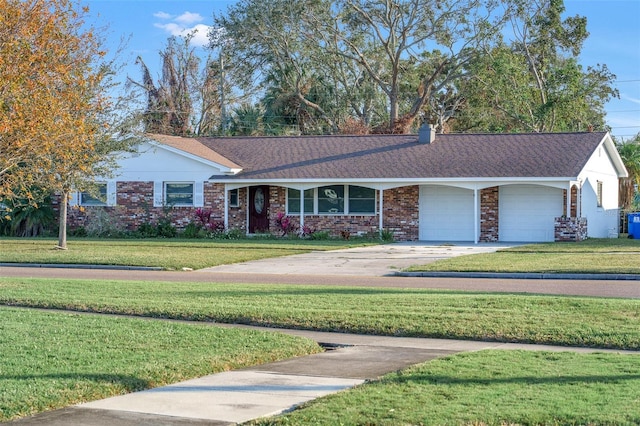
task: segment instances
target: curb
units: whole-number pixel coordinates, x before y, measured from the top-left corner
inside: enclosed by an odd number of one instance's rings
[[[19,267],[42,268],[76,269],[91,269],[114,270],[129,270],[152,271],[161,271],[164,269],[160,267],[127,266],[115,265],[104,265],[82,264],[49,264],[27,263],[0,263],[0,267]]]
[[[640,280],[640,274],[600,274],[578,273],[509,273],[487,272],[395,272],[393,276],[406,277],[422,277],[445,278],[483,278],[506,279],[539,279],[543,280],[547,279],[554,280],[604,280],[635,281]]]

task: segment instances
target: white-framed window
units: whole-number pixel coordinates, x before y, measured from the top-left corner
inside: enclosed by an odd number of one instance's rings
[[[287,192],[287,196],[288,202],[287,201],[288,211],[289,214],[300,214],[300,191],[295,189],[288,188]],[[304,210],[305,214],[314,214],[314,199],[315,189],[308,189],[304,191]]]
[[[367,214],[375,214],[376,210],[376,194],[375,189],[358,186],[349,185],[348,190],[348,200],[349,212],[352,214],[356,213]]]
[[[597,199],[597,207],[602,207],[603,205],[603,182],[601,181],[597,181],[597,193],[596,191]]]
[[[164,187],[164,204],[168,206],[194,206],[194,182],[165,182]]]
[[[229,206],[232,207],[239,207],[239,190],[237,189],[232,189],[228,191],[229,201]]]
[[[80,192],[78,197],[79,205],[84,206],[107,206],[107,183],[100,182],[95,185],[96,187],[94,191],[88,192]]]
[[[376,193],[375,189],[352,185],[330,185],[304,190],[304,213],[310,215],[314,214],[325,215],[346,215],[350,214],[365,215],[372,215],[376,213]],[[288,188],[287,193],[287,214],[300,214],[300,190]]]

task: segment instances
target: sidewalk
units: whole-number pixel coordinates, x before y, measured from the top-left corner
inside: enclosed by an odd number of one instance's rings
[[[167,386],[101,400],[44,413],[15,421],[17,425],[79,426],[84,425],[132,426],[137,425],[231,425],[286,412],[305,402],[350,388],[408,366],[464,351],[476,351],[486,349],[511,349],[588,352],[625,352],[549,346],[434,339],[404,338],[260,328],[314,339],[330,349],[322,353],[268,364],[245,369],[219,373]]]

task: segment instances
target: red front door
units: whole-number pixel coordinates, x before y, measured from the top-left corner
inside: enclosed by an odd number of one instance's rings
[[[249,188],[249,233],[251,234],[255,233],[268,232],[269,228],[269,219],[268,215],[269,201],[269,186],[255,186]]]

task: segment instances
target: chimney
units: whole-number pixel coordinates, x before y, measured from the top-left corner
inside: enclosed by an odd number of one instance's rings
[[[420,128],[418,134],[418,142],[422,144],[429,144],[435,141],[435,129],[432,125],[425,123]]]

